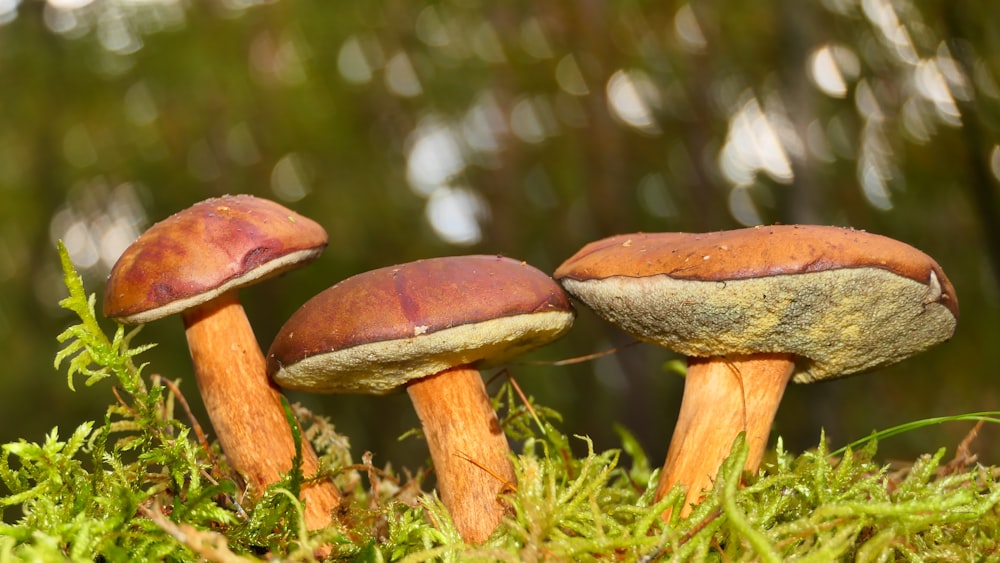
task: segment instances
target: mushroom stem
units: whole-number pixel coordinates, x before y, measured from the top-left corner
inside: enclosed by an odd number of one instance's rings
[[[183,313],[186,335],[195,370],[196,380],[209,417],[223,451],[234,468],[242,474],[257,496],[291,469],[295,451],[295,443],[285,415],[280,392],[272,384],[266,374],[265,360],[235,291],[230,291],[217,298]],[[319,529],[330,523],[332,510],[340,503],[340,492],[330,480],[321,480],[303,486],[301,493],[305,504],[305,521],[308,529]],[[302,471],[307,478],[318,471],[318,459],[309,442],[302,439]]]
[[[749,451],[745,465],[745,470],[756,471],[765,452],[772,423],[785,388],[794,370],[794,357],[788,354],[759,354],[753,356],[702,358],[689,358],[681,407],[655,497],[658,501],[679,483],[686,487],[686,497],[681,516],[688,516],[693,505],[698,503],[704,490],[711,489],[713,480],[722,462],[729,454],[733,443],[739,433],[744,432]],[[669,520],[670,510],[663,514],[664,519]]]
[[[506,509],[499,495],[516,482],[509,445],[490,402],[479,372],[468,366],[460,366],[408,383],[407,390],[423,428],[434,466],[440,496],[462,538],[471,543],[478,543],[486,540],[502,519]]]

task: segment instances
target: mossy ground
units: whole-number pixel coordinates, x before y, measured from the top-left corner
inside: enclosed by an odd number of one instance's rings
[[[93,302],[63,251],[62,256],[69,296],[61,303],[81,320],[58,337],[64,346],[54,363],[67,369],[69,386],[82,375],[86,384],[110,383],[111,404],[103,421],[85,422],[67,433],[55,429],[40,443],[20,441],[2,445],[0,479],[8,491],[0,500],[7,523],[0,524],[0,561],[106,560],[313,560],[320,551],[332,559],[366,561],[537,561],[805,560],[809,561],[986,560],[1000,557],[1000,483],[993,468],[978,464],[967,442],[959,445],[950,460],[942,448],[898,470],[877,461],[875,436],[841,451],[829,452],[822,437],[816,449],[797,455],[784,451],[780,441],[758,477],[741,472],[747,448],[738,440],[718,475],[715,488],[688,518],[664,522],[659,516],[669,507],[677,514],[684,497],[677,491],[653,503],[657,470],[628,431],[620,427],[621,448],[596,452],[586,437],[564,435],[557,413],[532,404],[510,380],[494,398],[506,432],[519,447],[515,462],[518,483],[506,495],[511,514],[487,542],[474,546],[463,543],[440,502],[425,486],[427,468],[399,472],[372,465],[370,454],[354,460],[348,441],[326,421],[300,409],[295,413],[304,424],[303,436],[321,454],[325,475],[331,475],[346,495],[334,524],[319,532],[304,531],[297,491],[306,477],[295,471],[255,501],[244,495],[241,481],[226,465],[216,446],[208,442],[174,381],[145,374],[134,358],[149,346],[132,346],[135,335],[120,327],[109,337],[98,327]],[[992,412],[963,418],[996,422]],[[573,455],[573,441],[586,447],[586,456]]]

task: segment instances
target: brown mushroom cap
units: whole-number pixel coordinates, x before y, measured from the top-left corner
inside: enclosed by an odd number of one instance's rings
[[[860,372],[900,361],[953,336],[958,316],[958,302],[952,285],[938,264],[923,252],[893,239],[852,229],[824,226],[777,225],[708,233],[659,233],[619,235],[590,243],[556,269],[554,277],[574,296],[629,334],[693,357],[786,353],[797,355],[795,382],[807,382]]]
[[[321,254],[327,243],[327,234],[319,224],[271,201],[247,195],[236,195],[209,199],[198,203],[155,224],[136,240],[121,256],[109,274],[103,306],[104,315],[127,324],[145,323],[200,305],[226,292],[278,274],[314,259]]]
[[[547,275],[522,262],[499,256],[460,256],[422,260],[362,273],[338,283],[305,303],[280,330],[267,354],[268,372],[279,386],[317,392],[386,393],[412,379],[425,377],[452,367],[469,364],[494,365],[558,338],[570,328],[575,314],[563,289]]]

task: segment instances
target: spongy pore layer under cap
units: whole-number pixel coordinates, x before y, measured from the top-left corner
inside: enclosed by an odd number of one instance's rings
[[[409,381],[432,375],[457,366],[470,365],[489,367],[544,344],[562,335],[569,327],[573,315],[564,311],[548,311],[512,316],[449,328],[434,333],[359,345],[308,357],[287,366],[271,358],[274,371],[272,377],[279,386],[290,389],[324,393],[386,394],[395,390]]]
[[[794,381],[805,382],[851,374],[898,362],[952,337],[957,323],[958,304],[953,288],[938,265],[925,254],[901,242],[864,232],[832,227],[780,226],[694,235],[683,233],[623,235],[592,243],[564,263],[554,274],[567,291],[608,321],[637,338],[667,347],[687,356],[702,357],[764,353],[792,353],[798,358]]]

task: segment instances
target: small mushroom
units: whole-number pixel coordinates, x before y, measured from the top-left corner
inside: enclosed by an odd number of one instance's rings
[[[952,337],[959,313],[955,290],[938,264],[924,253],[902,242],[857,230],[824,226],[779,225],[700,234],[662,233],[620,235],[590,243],[561,265],[553,275],[567,291],[602,317],[638,339],[663,346],[689,357],[681,408],[656,493],[657,500],[679,483],[687,487],[684,516],[707,488],[738,434],[745,431],[749,452],[745,469],[756,472],[764,453],[774,415],[788,381],[810,382],[866,371],[898,362]]]
[[[273,202],[247,195],[236,195],[205,200],[152,226],[123,253],[109,274],[103,306],[104,315],[125,324],[146,323],[178,312],[182,317],[199,390],[220,445],[231,465],[245,477],[257,495],[291,469],[296,449],[281,400],[281,393],[267,378],[264,357],[238,297],[238,289],[308,263],[320,255],[328,242],[322,226]],[[332,510],[340,503],[340,493],[331,481],[321,480],[302,487],[307,528],[318,529],[330,523]],[[302,471],[308,476],[319,470],[316,454],[306,440],[302,441]]]
[[[498,256],[461,256],[423,260],[366,272],[341,281],[305,303],[280,330],[267,354],[268,372],[281,387],[314,392],[383,394],[405,386],[424,430],[436,474],[439,493],[463,539],[470,542],[484,542],[500,522],[506,509],[498,495],[515,480],[508,444],[477,369],[497,364],[562,336],[572,324],[574,313],[564,292],[549,276],[522,262]]]

